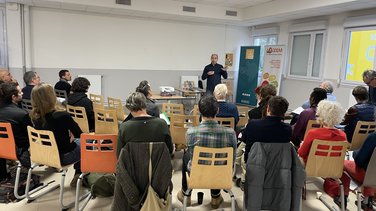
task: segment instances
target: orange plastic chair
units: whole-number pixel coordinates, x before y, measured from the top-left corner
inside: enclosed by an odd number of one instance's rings
[[[82,180],[85,174],[92,172],[101,173],[115,173],[116,171],[117,158],[116,153],[117,135],[113,134],[81,134],[80,140],[81,154],[81,169],[82,173],[77,181],[76,191],[75,210],[83,210],[92,196],[91,192],[87,192],[87,193],[80,197],[80,189]],[[81,207],[79,207],[80,200],[84,200]]]

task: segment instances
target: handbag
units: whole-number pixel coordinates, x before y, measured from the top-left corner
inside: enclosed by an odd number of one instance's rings
[[[149,149],[150,153],[149,164],[149,183],[147,196],[140,210],[141,211],[166,211],[170,210],[171,200],[170,194],[169,190],[167,190],[166,199],[160,198],[151,185],[152,173],[152,164],[151,159],[153,143],[150,143],[150,147]]]

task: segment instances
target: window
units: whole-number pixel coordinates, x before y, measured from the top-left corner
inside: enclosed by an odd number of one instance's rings
[[[0,67],[3,68],[7,68],[8,64],[7,48],[6,44],[5,27],[5,9],[4,7],[0,7]]]
[[[322,51],[324,48],[325,35],[325,31],[313,31],[315,32],[310,32],[290,33],[290,45],[289,76],[298,78],[313,79],[320,79],[323,60],[323,55]]]
[[[344,78],[345,82],[351,82],[349,83],[359,82],[363,83],[362,78],[362,74],[364,70],[370,69],[374,69],[375,65],[376,30],[376,27],[369,27],[365,28],[353,28],[345,30],[345,57],[343,66],[344,72]]]
[[[260,58],[259,71],[259,75],[261,71],[262,73],[263,68],[264,54],[264,49],[266,45],[275,45],[277,44],[278,36],[276,35],[265,35],[263,36],[257,36],[253,37],[253,45],[256,46],[261,46],[260,51]]]

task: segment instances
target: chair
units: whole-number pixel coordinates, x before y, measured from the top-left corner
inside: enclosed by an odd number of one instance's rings
[[[250,108],[246,106],[241,106],[237,105],[237,107],[239,114],[239,121],[237,125],[237,126],[241,126],[241,127],[245,126],[248,122],[248,112]]]
[[[231,210],[235,211],[235,199],[234,195],[231,190],[233,184],[232,180],[233,162],[233,148],[229,147],[223,148],[209,148],[205,147],[195,146],[193,155],[192,160],[192,165],[190,175],[187,174],[188,192],[193,189],[224,189],[230,195],[231,199]],[[183,210],[186,211],[187,201],[187,196],[184,196],[183,206]]]
[[[191,110],[192,115],[198,115],[199,117],[200,113],[198,105],[194,105],[192,112]]]
[[[304,139],[310,129],[318,128],[322,128],[323,126],[323,125],[319,123],[315,120],[309,120],[307,124],[306,130],[304,135]]]
[[[215,120],[216,121],[221,125],[227,127],[234,129],[235,127],[235,121],[233,117],[216,117]]]
[[[80,203],[80,188],[83,177],[88,173],[92,172],[101,173],[115,173],[116,169],[117,159],[116,152],[117,134],[106,134],[102,135],[94,134],[81,134],[80,140],[81,154],[81,169],[82,173],[77,181],[76,191],[75,210],[78,211],[82,211],[92,197],[91,191],[83,195],[85,199],[81,207],[79,207]]]
[[[10,123],[6,123],[0,122],[0,158],[2,158],[10,160],[18,161],[18,160],[16,153],[16,147],[11,125]],[[18,162],[16,174],[15,185],[15,187],[19,187],[19,182],[21,170],[21,164],[22,163]],[[18,199],[22,199],[26,197],[26,195],[19,195],[18,193],[18,189],[19,188],[14,188],[14,196]],[[40,189],[40,187],[39,187],[35,189],[32,191],[34,192]]]
[[[89,96],[90,99],[93,103],[93,107],[94,109],[98,108],[100,109],[104,109],[104,100],[102,96],[101,95],[91,94]]]
[[[199,124],[199,116],[189,115],[185,115],[173,114],[172,116],[171,114],[170,125],[170,131],[172,140],[174,144],[179,145],[186,145],[186,141],[185,136],[187,129],[190,127],[198,126]]]
[[[31,100],[29,99],[22,99],[21,104],[21,108],[27,111],[28,112],[30,112],[32,109]]]
[[[360,149],[368,135],[371,133],[375,132],[376,128],[376,123],[375,121],[371,122],[363,121],[358,121],[353,134],[352,141],[350,146],[349,151],[353,151],[359,149]]]
[[[375,181],[376,175],[376,148],[375,148],[370,159],[366,172],[363,182],[363,184],[360,184],[353,180],[358,186],[356,196],[357,194],[357,201],[360,202],[361,200],[361,188],[365,186],[369,187],[376,188],[376,179]],[[359,211],[363,210],[361,208],[361,203],[357,203],[357,210]]]
[[[162,106],[162,112],[167,114],[166,115],[170,118],[171,116],[171,114],[179,114],[184,115],[184,108],[183,104],[169,103],[163,103]]]
[[[74,120],[79,126],[84,133],[89,133],[89,129],[88,120],[85,108],[84,107],[74,106],[67,105],[67,111],[71,116]]]
[[[342,183],[340,179],[343,173],[344,160],[347,148],[349,143],[345,141],[333,141],[319,140],[315,139],[312,144],[307,161],[306,166],[306,171],[307,177],[316,177],[331,178],[335,179],[339,182],[340,186],[341,198],[341,210],[343,211],[345,210],[344,195],[344,188]]]
[[[116,112],[115,110],[95,109],[94,108],[95,128],[95,133],[98,134],[118,134],[118,122]]]
[[[56,96],[57,97],[67,99],[67,97],[68,99],[67,94],[70,94],[65,92],[67,91],[65,90],[54,89]]]
[[[126,117],[124,111],[121,99],[114,98],[108,97],[108,108],[111,109],[116,110],[118,120],[121,121],[123,121],[125,118]]]
[[[52,131],[42,130],[37,130],[30,126],[27,127],[28,132],[30,147],[30,158],[33,164],[29,169],[27,178],[25,194],[29,202],[33,201],[37,198],[60,187],[60,191],[59,198],[61,209],[64,210],[73,207],[74,202],[64,206],[63,200],[64,194],[64,185],[66,173],[68,168],[72,165],[62,166],[60,160],[59,152],[54,135]],[[40,165],[44,165],[55,168],[63,170],[60,184],[56,184],[45,191],[31,196],[31,192],[29,192],[30,186],[31,175],[34,168]],[[47,183],[47,184],[41,187],[43,188],[49,185],[51,183]]]

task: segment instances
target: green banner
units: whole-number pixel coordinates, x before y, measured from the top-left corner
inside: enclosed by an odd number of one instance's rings
[[[241,49],[239,65],[238,80],[237,86],[236,103],[249,105],[253,106],[257,106],[257,100],[254,91],[257,86],[260,57],[260,46],[242,46]]]

